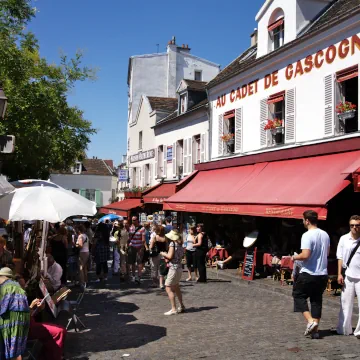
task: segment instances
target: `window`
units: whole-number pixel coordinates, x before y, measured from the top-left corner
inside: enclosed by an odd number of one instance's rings
[[[183,140],[178,140],[176,144],[177,144],[176,153],[177,175],[182,175],[183,173],[184,151],[183,142],[184,144]]]
[[[158,169],[157,174],[159,179],[160,178],[164,177],[164,156],[167,156],[165,155],[164,154],[164,150],[163,152],[164,146],[162,145],[161,144],[158,148],[158,160],[157,165]]]
[[[223,132],[223,136],[228,137],[223,139],[224,143],[224,147],[225,153],[234,153],[235,149],[235,110],[227,111],[224,115]]]
[[[280,92],[282,93],[277,93],[269,97],[267,102],[269,106],[269,119],[267,120],[273,121],[274,128],[270,130],[272,137],[272,144],[275,145],[284,144],[284,134],[285,112],[285,92]]]
[[[336,128],[338,134],[350,133],[358,131],[358,66],[356,66],[349,68],[343,70],[336,73],[336,82],[335,86],[337,113],[338,113],[337,117]],[[341,111],[339,105],[344,102],[357,106],[353,111],[347,111],[343,114],[337,112]],[[347,104],[348,107],[350,104]]]
[[[199,135],[195,135],[193,138],[193,164],[196,164],[201,162],[201,138],[200,133]]]
[[[145,171],[144,178],[145,176],[144,182],[145,182],[144,186],[149,186],[150,184],[151,179],[150,178],[150,164],[146,164],[145,167]]]
[[[91,201],[95,202],[96,200],[95,196],[96,190],[94,189],[86,189],[85,192],[85,198]]]
[[[82,163],[80,162],[76,162],[73,169],[73,174],[81,174],[82,167]]]
[[[180,96],[180,111],[179,113],[181,114],[187,111],[187,98],[186,94],[184,94]]]
[[[195,71],[194,78],[196,81],[202,81],[202,71]]]
[[[77,194],[80,194],[80,189],[72,189],[72,193],[73,192]]]
[[[139,150],[143,149],[142,148],[142,131],[140,131],[139,134]]]
[[[275,50],[279,48],[284,45],[284,19],[282,16],[281,18],[270,24],[268,27],[270,42],[270,49],[268,50]]]

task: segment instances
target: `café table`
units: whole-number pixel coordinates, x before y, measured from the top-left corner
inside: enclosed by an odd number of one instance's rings
[[[224,248],[214,248],[216,247],[212,248],[208,251],[208,256],[211,260],[212,259],[215,257],[216,257],[220,260],[224,260],[229,257],[227,250]]]
[[[290,273],[290,277],[294,268],[294,262],[291,258],[291,256],[283,256],[281,259],[281,265],[280,269],[281,275],[281,284],[283,285],[285,281],[285,275],[286,273]]]
[[[272,260],[273,256],[269,253],[264,253],[263,258],[263,265],[266,266],[267,266],[271,268],[272,266]]]

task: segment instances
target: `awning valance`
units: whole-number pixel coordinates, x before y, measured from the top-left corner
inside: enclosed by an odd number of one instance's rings
[[[199,171],[192,180],[180,191],[165,201],[163,210],[210,213],[219,214],[235,214],[270,217],[291,218],[302,218],[303,211],[311,209],[317,211],[320,219],[326,219],[327,213],[327,202],[351,183],[349,174],[344,173],[344,169],[350,169],[354,163],[358,164],[360,156],[360,151],[354,151],[345,153],[280,161],[205,171]]]
[[[152,189],[150,189],[144,193],[143,194],[143,199],[144,203],[157,203],[162,204],[166,199],[175,194],[176,190],[176,187],[177,183],[164,183],[156,186]]]
[[[225,112],[224,115],[224,119],[227,119],[235,117],[235,110],[230,110],[232,111]]]
[[[336,73],[336,76],[337,82],[342,82],[348,80],[352,78],[358,77],[358,65],[356,65],[351,67],[350,67],[340,71]]]
[[[268,30],[269,32],[272,31],[278,27],[284,24],[284,19],[283,17],[279,19],[268,26]]]
[[[142,205],[141,199],[137,199],[133,198],[135,199],[127,199],[114,203],[108,205],[101,208],[100,208],[99,212],[101,213],[108,214],[115,214],[121,216],[127,217],[130,210],[134,209],[138,207],[141,207]]]
[[[279,92],[270,96],[269,97],[267,101],[268,104],[271,104],[279,102],[284,100],[285,98],[285,91],[281,91],[283,92]]]

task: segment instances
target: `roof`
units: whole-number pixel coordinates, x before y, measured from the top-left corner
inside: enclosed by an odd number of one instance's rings
[[[106,164],[107,165],[112,169],[114,168],[113,160],[104,160],[104,161]]]
[[[177,110],[178,102],[177,98],[154,97],[149,96],[148,95],[148,99],[151,107],[153,111],[156,110],[168,111],[169,112],[174,111],[176,108]]]
[[[80,174],[76,174],[77,176],[80,175],[90,175],[111,176],[116,176],[116,175],[110,167],[106,164],[104,160],[100,159],[85,159],[81,162],[82,164],[82,170]],[[54,174],[73,175],[72,171],[70,169],[67,171],[63,171],[51,172]]]
[[[177,109],[169,115],[163,119],[158,122],[154,127],[167,123],[172,120],[177,118],[182,117],[193,111],[197,110],[204,107],[208,104],[208,99],[205,99],[200,102],[196,104],[191,107],[185,112],[179,115],[178,116],[178,111]]]
[[[195,80],[188,79],[184,79],[187,85],[187,89],[189,90],[200,91],[198,90],[205,91],[205,87],[207,83],[207,82]]]
[[[331,26],[349,17],[353,16],[358,12],[360,12],[360,0],[334,0],[329,6],[325,7],[305,30],[299,34],[297,38],[274,51],[257,59],[256,58],[256,46],[251,47],[246,50],[238,57],[226,67],[213,79],[207,84],[206,88],[211,88],[244,71],[251,67],[255,66],[260,63],[267,60],[276,55],[285,51],[311,36],[317,32]]]

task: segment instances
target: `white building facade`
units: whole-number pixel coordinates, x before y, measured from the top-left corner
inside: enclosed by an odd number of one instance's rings
[[[211,159],[215,160],[289,148],[315,143],[328,142],[359,136],[360,125],[358,119],[359,90],[358,70],[360,59],[360,22],[358,2],[340,0],[336,2],[313,0],[274,0],[266,2],[256,17],[258,22],[257,45],[250,48],[226,68],[212,81],[208,84],[209,101],[211,112]],[[351,119],[343,120],[337,115],[337,105],[346,101],[357,107]],[[281,126],[273,130],[264,130],[270,119],[270,126],[275,119],[281,121]],[[234,134],[234,145],[224,142],[221,138],[225,134]]]
[[[219,65],[191,54],[188,45],[177,46],[174,38],[168,44],[166,53],[130,57],[128,74],[129,100],[127,150],[130,183],[130,187],[137,187],[152,186],[158,183],[164,174],[158,171],[158,161],[157,148],[153,126],[174,112],[178,107],[177,89],[182,79],[189,79],[204,82],[209,81],[219,73]]]

